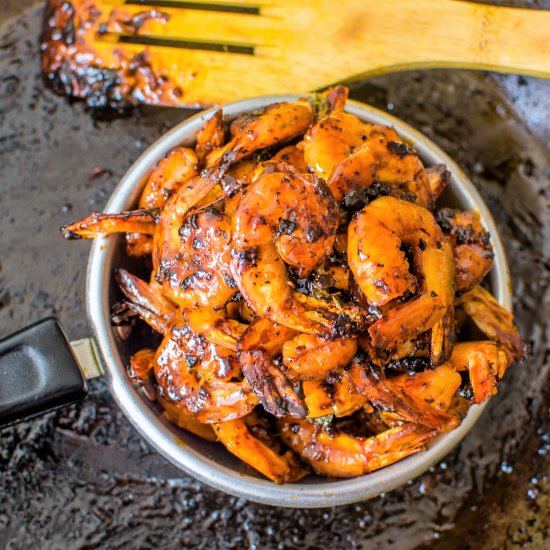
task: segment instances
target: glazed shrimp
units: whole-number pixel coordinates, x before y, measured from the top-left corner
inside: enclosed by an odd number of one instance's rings
[[[226,216],[216,210],[212,209],[185,216],[176,232],[173,225],[169,229],[176,234],[162,244],[164,257],[157,268],[155,277],[162,285],[164,293],[177,304],[184,308],[204,306],[212,308],[223,308],[236,292],[237,288],[230,271],[230,248],[231,230],[230,223]]]
[[[400,196],[407,196],[418,205],[428,208],[432,205],[432,195],[426,171],[416,152],[400,141],[394,141],[379,133],[374,132],[364,142],[360,148],[346,158],[332,170],[327,181],[328,186],[338,202],[344,201],[348,196],[371,187],[373,183],[387,184],[390,193]]]
[[[443,234],[429,211],[414,204],[391,197],[380,197],[364,208],[350,223],[348,231],[348,262],[357,282],[369,304],[379,307],[408,293],[418,292],[418,296],[412,300],[393,308],[368,329],[375,348],[395,348],[430,328],[442,318],[446,311],[448,298],[452,293],[452,260],[443,244]],[[419,282],[409,271],[409,265],[401,248],[402,244],[410,244],[416,271],[422,278]]]
[[[350,415],[363,407],[367,404],[367,398],[357,390],[355,385],[351,380],[349,373],[344,372],[336,382],[331,383],[324,381],[307,381],[303,383],[304,400],[308,409],[308,418],[317,418],[329,415],[334,415],[337,417],[342,417]]]
[[[309,172],[309,168],[305,160],[304,153],[302,147],[294,145],[289,145],[280,150],[272,157],[271,161],[278,162],[282,162],[293,167],[300,173],[304,174]]]
[[[180,275],[189,268],[179,260],[179,253],[181,237],[179,232],[187,213],[208,195],[227,173],[231,166],[257,150],[289,140],[303,132],[313,120],[313,109],[307,101],[272,105],[260,112],[250,115],[240,122],[238,133],[217,155],[214,163],[182,187],[167,201],[154,234],[153,253],[153,267],[157,281],[167,287],[168,294],[172,294],[175,300],[187,300],[187,295],[179,293],[178,287],[183,283]],[[191,297],[198,303],[205,303],[212,307],[220,307],[229,290],[221,285],[221,297],[214,292],[204,294],[201,285],[197,282],[197,292]]]
[[[192,416],[183,412],[178,406],[154,392],[150,398],[158,401],[164,410],[163,416],[169,421],[186,430],[207,440],[215,441],[216,437],[211,427],[198,421]],[[139,351],[131,357],[128,373],[130,377],[134,382],[138,381],[144,384],[150,383],[153,376],[155,363],[155,350],[149,349],[144,349]],[[148,388],[145,384],[143,387]]]
[[[477,404],[481,404],[497,392],[496,387],[498,382],[503,376],[511,359],[507,352],[497,343],[490,341],[478,341],[474,342],[463,342],[455,345],[448,364],[458,371],[468,371],[470,376],[470,380],[474,394],[474,399]]]
[[[461,385],[462,380],[460,376],[453,367],[448,364],[443,364],[436,368],[437,369],[411,374],[403,374],[392,378],[391,382],[393,386],[399,389],[405,394],[412,395],[423,400],[433,407],[445,412],[449,409],[455,396]]]
[[[445,310],[444,316],[432,326],[430,333],[430,349],[431,365],[435,366],[440,364],[447,359],[450,355],[455,334],[454,314],[455,282],[455,269],[452,246],[449,239],[446,238],[441,241],[442,251],[444,258],[439,276],[442,281],[447,281],[448,284],[440,286],[440,296],[441,302]]]
[[[156,354],[154,370],[156,379],[163,396],[171,401],[187,415],[192,415],[199,421],[205,423],[216,423],[235,419],[247,415],[257,405],[257,400],[246,381],[238,382],[220,380],[218,374],[227,376],[238,371],[235,354],[224,348],[206,343],[195,335],[186,324],[175,324],[166,335]],[[193,370],[200,370],[205,377],[201,380]]]
[[[305,133],[314,120],[314,111],[311,102],[304,100],[293,102],[283,102],[273,104],[237,119],[232,123],[230,128],[234,143],[229,143],[227,148],[240,151],[241,155],[250,153],[256,150],[284,143]]]
[[[370,402],[373,406],[404,421],[422,425],[434,430],[443,431],[454,427],[459,423],[457,419],[434,407],[422,398],[407,394],[399,386],[394,384],[392,380],[385,377],[382,371],[375,370],[370,364],[358,359],[353,362],[349,374],[356,387]]]
[[[368,438],[348,435],[344,433],[328,433],[319,426],[305,420],[285,420],[279,421],[281,436],[284,442],[310,464],[316,472],[336,477],[352,477],[362,475],[384,467],[424,449],[425,444],[437,433],[419,425],[405,424]]]
[[[294,292],[289,285],[285,262],[298,270],[301,277],[307,275],[331,252],[338,223],[338,207],[324,183],[313,176],[312,182],[302,177],[285,164],[280,168],[286,172],[265,173],[251,186],[239,205],[233,219],[233,231],[232,272],[242,295],[257,314],[301,332],[319,335],[345,336],[363,324],[365,317],[361,309],[354,306],[340,306],[315,298]]]
[[[304,334],[300,334],[284,342],[282,349],[283,363],[288,368],[287,377],[293,380],[322,380],[331,372],[337,372],[344,368],[354,356],[357,350],[357,338],[340,338],[332,340],[324,340],[315,336]]]
[[[437,220],[444,233],[449,235],[453,243],[456,278],[456,288],[458,292],[466,292],[481,282],[492,267],[494,255],[490,240],[490,235],[482,226],[477,215],[471,212],[445,208],[437,211]]]
[[[477,326],[486,336],[502,345],[508,352],[512,358],[519,360],[523,358],[525,354],[525,347],[518,329],[514,323],[512,313],[502,307],[494,297],[485,289],[478,285],[468,292],[459,297],[457,301],[457,305],[464,310]]]
[[[363,146],[371,132],[373,126],[360,121],[357,117],[341,110],[336,110],[315,123],[305,135],[301,147],[303,148],[305,161],[315,174],[327,180],[334,167],[344,161],[347,156]]]
[[[205,424],[200,422],[193,416],[184,413],[178,405],[158,395],[157,399],[164,410],[163,417],[174,424],[208,441],[217,441],[217,437],[211,425]]]
[[[177,147],[169,152],[166,156],[159,160],[149,177],[143,190],[139,203],[139,207],[143,209],[153,209],[160,208],[164,205],[171,194],[172,194],[184,184],[197,175],[198,165],[199,160],[195,152],[191,149],[184,147]]]
[[[142,349],[134,354],[130,359],[130,364],[127,370],[130,378],[133,382],[140,382],[144,384],[150,381],[153,376],[154,368],[155,350],[151,349]]]
[[[243,335],[237,347],[237,355],[242,371],[265,410],[277,417],[288,415],[300,417],[306,415],[307,411],[302,400],[297,394],[291,383],[287,379],[274,361],[281,353],[284,342],[295,335],[295,331],[262,318],[258,318],[251,324]]]
[[[128,300],[127,304],[130,309],[136,313],[155,330],[161,334],[166,334],[172,325],[176,316],[176,307],[172,302],[163,296],[158,285],[153,281],[150,285],[136,276],[123,269],[119,269],[116,273],[116,280],[120,288]]]
[[[261,473],[276,483],[296,482],[309,473],[300,464],[292,451],[288,450],[282,456],[276,452],[250,433],[244,419],[238,419],[212,425],[216,435],[230,452]]]
[[[225,138],[223,114],[222,110],[218,108],[212,117],[206,120],[197,135],[195,149],[196,154],[199,160],[203,161],[210,152],[222,146]]]
[[[236,320],[228,318],[224,310],[210,310],[202,308],[198,308],[185,311],[185,319],[194,334],[213,344],[223,347],[232,351],[236,351],[238,342],[248,327],[249,326]]]
[[[146,210],[136,210],[127,212],[115,213],[94,213],[80,221],[62,227],[61,232],[62,236],[67,239],[95,238],[101,235],[106,235],[123,232],[150,235],[154,233],[158,217],[156,211]]]

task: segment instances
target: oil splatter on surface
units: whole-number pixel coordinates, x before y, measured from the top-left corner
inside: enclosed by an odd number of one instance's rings
[[[112,400],[103,381],[94,381],[90,397],[80,404],[0,432],[0,546],[10,548],[83,548],[312,549],[513,548],[542,548],[550,544],[550,402],[549,387],[550,253],[550,153],[540,139],[549,129],[539,122],[550,115],[550,83],[514,77],[498,78],[467,72],[434,71],[391,75],[374,79],[353,88],[352,96],[391,111],[431,137],[459,162],[480,189],[501,229],[513,273],[516,317],[533,351],[525,363],[509,370],[500,394],[493,399],[479,423],[458,448],[428,472],[402,488],[366,503],[326,510],[284,510],[253,504],[216,492],[187,477],[153,451],[132,428]],[[0,30],[0,151],[2,196],[0,204],[0,334],[5,334],[47,315],[57,314],[72,339],[88,335],[84,311],[84,280],[89,242],[63,242],[57,231],[61,225],[102,207],[118,180],[147,145],[190,113],[184,111],[144,109],[108,121],[43,89],[37,53],[41,9],[32,9]],[[536,99],[538,112],[533,114],[527,106]]]

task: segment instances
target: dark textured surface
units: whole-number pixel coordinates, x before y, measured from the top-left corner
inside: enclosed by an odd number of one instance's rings
[[[0,434],[0,545],[9,548],[140,548],[261,549],[444,548],[542,548],[550,546],[550,458],[549,333],[549,251],[550,151],[542,144],[549,136],[550,82],[508,77],[498,79],[474,73],[437,71],[379,77],[353,90],[353,96],[392,111],[431,137],[458,161],[479,187],[501,228],[512,270],[517,318],[533,349],[526,363],[512,367],[498,396],[492,400],[481,421],[462,444],[441,463],[412,483],[383,497],[354,506],[318,511],[281,510],[247,503],[209,489],[188,478],[152,451],[132,428],[113,403],[103,382],[95,380],[91,397],[79,405],[9,429]],[[81,104],[73,104],[42,89],[36,48],[40,21],[40,10],[32,10],[0,30],[0,275],[0,335],[52,313],[59,316],[72,339],[87,335],[84,307],[84,278],[89,242],[64,242],[58,235],[59,226],[102,207],[116,182],[148,143],[187,115],[184,111],[144,110],[109,122],[96,120]],[[510,104],[528,121],[529,131]]]

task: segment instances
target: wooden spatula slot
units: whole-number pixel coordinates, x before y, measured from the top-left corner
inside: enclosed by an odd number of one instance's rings
[[[109,104],[145,102],[164,105],[203,106],[255,95],[283,92],[303,93],[328,86],[340,81],[397,70],[436,67],[464,67],[543,76],[550,76],[550,11],[497,7],[456,0],[342,0],[337,4],[332,0],[254,0],[209,2],[168,0],[73,0],[68,9],[65,0],[49,0],[43,40],[43,69],[56,91],[80,97],[99,96],[103,83],[89,76],[108,70],[110,86]]]

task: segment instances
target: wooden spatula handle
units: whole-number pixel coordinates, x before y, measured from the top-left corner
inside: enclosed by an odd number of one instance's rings
[[[338,50],[331,52],[329,64],[321,68],[326,74],[325,80],[338,81],[346,75],[350,78],[366,76],[405,69],[426,68],[471,68],[550,77],[550,11],[502,7],[457,0],[345,0],[346,5],[340,18],[318,17],[324,33],[330,36],[327,45],[340,44]]]
[[[407,53],[412,58],[417,58],[417,62],[411,65],[430,67],[461,67],[482,69],[550,77],[550,11],[537,10],[492,6],[462,1],[439,0],[438,2],[420,0],[413,3],[407,3],[408,10],[421,10],[428,7],[431,12],[422,14],[416,12],[416,17],[408,18],[409,24],[420,24],[418,30],[418,47],[415,53]],[[422,20],[427,24],[422,27]]]
[[[446,54],[460,66],[550,77],[550,11],[500,7],[466,2],[452,2],[444,1],[439,3],[441,9],[448,8],[455,13],[448,34],[449,40],[440,42],[441,53]],[[455,36],[459,41],[451,41]]]

